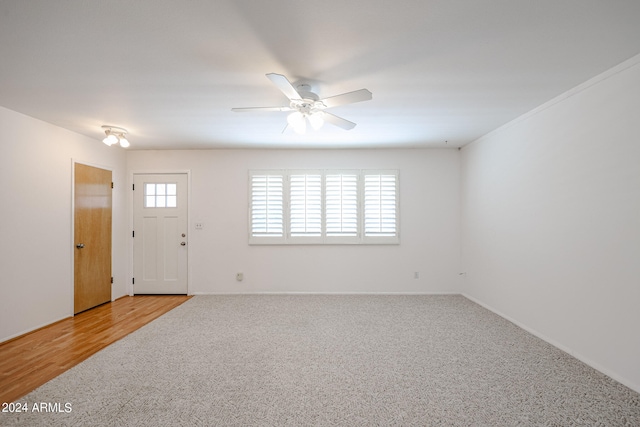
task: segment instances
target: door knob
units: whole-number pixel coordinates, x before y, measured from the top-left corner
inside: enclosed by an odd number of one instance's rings
[[[76,244],[76,248],[80,249],[84,248],[84,244],[82,243],[78,243],[80,244]]]
[[[186,245],[186,241],[185,243],[184,241],[180,243],[181,246],[185,246]]]

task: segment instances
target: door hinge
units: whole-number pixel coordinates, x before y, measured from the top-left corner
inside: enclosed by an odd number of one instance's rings
[[[134,239],[135,235],[135,231],[132,231],[132,236]]]
[[[135,278],[132,278],[132,284],[135,284]]]
[[[132,190],[135,191],[135,184],[132,184]]]
[[[114,280],[112,276],[111,278],[111,284],[115,283],[114,282]]]
[[[113,190],[114,186],[114,184],[112,181],[111,183],[111,187]]]

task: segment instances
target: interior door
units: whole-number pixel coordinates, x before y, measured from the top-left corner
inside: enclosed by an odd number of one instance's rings
[[[187,229],[188,183],[187,174],[134,174],[134,228],[133,232],[134,250],[134,267],[133,294],[187,294],[187,266],[188,242]]]
[[[78,313],[101,304],[111,301],[111,281],[112,211],[112,175],[111,171],[82,164],[75,163],[74,170],[74,313]]]

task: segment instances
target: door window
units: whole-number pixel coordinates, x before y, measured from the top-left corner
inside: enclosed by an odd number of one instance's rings
[[[177,207],[177,183],[145,183],[144,188],[144,208],[173,208]]]

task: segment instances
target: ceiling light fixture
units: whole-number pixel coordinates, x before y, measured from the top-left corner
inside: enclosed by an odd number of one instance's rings
[[[295,111],[287,116],[287,120],[290,126],[292,126],[295,132],[299,134],[305,134],[307,126],[306,124],[307,118],[313,130],[319,130],[324,124],[323,112],[320,110],[326,106],[321,102],[316,94],[311,91],[311,87],[306,84],[299,84],[296,89],[297,93],[302,99],[292,99],[290,103],[290,108]]]
[[[300,134],[304,134],[306,131],[306,124],[305,115],[297,111],[292,113],[287,116],[287,121],[289,125],[293,128],[296,133]]]
[[[316,111],[318,112],[314,112],[308,116],[308,119],[311,125],[314,130],[318,130],[323,126],[324,122],[323,113],[320,111]]]
[[[292,113],[287,116],[287,121],[289,125],[293,128],[296,133],[301,134],[305,134],[307,127],[306,120],[308,120],[312,128],[317,131],[323,126],[324,122],[323,113],[316,110],[308,112],[296,111]]]
[[[114,126],[103,125],[102,128],[104,130],[106,137],[102,140],[106,145],[110,146],[117,143],[120,143],[121,147],[126,148],[130,146],[129,142],[126,138],[127,130],[123,128]]]

